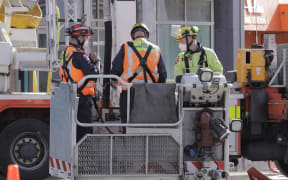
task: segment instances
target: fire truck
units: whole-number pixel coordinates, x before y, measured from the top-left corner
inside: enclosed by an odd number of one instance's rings
[[[12,1],[8,0],[4,1],[0,0],[0,11],[0,51],[1,55],[0,66],[0,173],[5,175],[7,170],[7,165],[12,164],[18,164],[20,168],[23,177],[34,177],[40,179],[48,175],[48,160],[49,154],[48,150],[49,144],[49,123],[50,95],[46,93],[27,93],[21,92],[21,84],[24,81],[19,80],[20,74],[24,75],[27,71],[38,70],[49,71],[49,64],[46,58],[46,49],[38,48],[37,41],[37,34],[36,30],[42,18],[42,12],[37,1]]]
[[[47,49],[37,48],[36,28],[35,23],[42,15],[36,1],[1,1],[4,10],[1,34],[2,38],[1,45],[1,50],[5,56],[1,62],[1,129],[0,133],[1,153],[0,160],[1,172],[5,175],[8,164],[14,163],[19,165],[22,179],[42,179],[48,176],[48,172],[53,176],[65,178],[71,178],[86,177],[92,175],[100,179],[107,177],[136,179],[134,177],[154,179],[178,179],[185,176],[186,179],[223,178],[228,177],[228,166],[229,158],[227,137],[229,133],[228,128],[228,117],[227,112],[230,86],[226,83],[225,77],[219,74],[214,75],[209,71],[203,73],[204,80],[195,75],[186,75],[181,86],[175,84],[146,87],[156,92],[153,88],[162,88],[170,98],[160,98],[168,100],[169,106],[165,106],[157,112],[168,112],[165,117],[141,119],[142,115],[135,111],[131,111],[131,124],[121,124],[117,122],[107,125],[105,117],[104,123],[82,124],[76,119],[78,97],[75,93],[75,84],[65,83],[54,89],[52,95],[37,93],[21,93],[18,77],[19,71],[38,70],[54,70],[58,58],[57,47],[57,27],[56,2],[52,1],[46,1],[47,39]],[[109,126],[127,127],[127,134],[94,134],[88,135],[78,143],[75,142],[75,130],[76,124],[84,126],[94,126],[100,128]],[[86,77],[83,81],[91,79],[104,79],[113,78],[121,81],[118,77],[107,75],[104,76]],[[68,15],[67,21],[72,19],[75,23],[79,20],[72,14]],[[96,149],[92,146],[100,139],[104,139]],[[124,87],[131,88],[131,84],[122,83]],[[68,4],[66,10],[70,13],[69,8],[76,8]],[[111,28],[111,22],[104,24]],[[141,100],[133,105],[141,105]],[[140,98],[146,94],[135,96]],[[214,99],[207,104],[209,98]],[[157,105],[149,108],[162,107]],[[24,13],[22,20],[20,12]],[[199,93],[195,99],[194,93]],[[188,124],[183,128],[183,122]],[[98,160],[94,162],[96,154]],[[211,121],[213,128],[209,126]],[[87,157],[87,153],[93,155]],[[32,26],[29,22],[33,22]],[[138,107],[138,111],[142,109]]]
[[[288,176],[287,151],[287,124],[287,61],[287,44],[282,44],[277,49],[277,54],[273,51],[260,46],[255,46],[254,49],[239,49],[236,53],[236,68],[237,70],[235,82],[237,82],[234,93],[238,95],[238,104],[240,116],[243,125],[241,133],[238,140],[238,147],[240,151],[239,155],[253,161],[266,161],[270,160],[274,161],[279,170],[285,175]],[[277,57],[278,62],[274,62],[274,57]],[[272,63],[275,65],[273,69]]]
[[[136,179],[159,180],[163,179],[176,180],[184,179],[188,180],[217,179],[226,179],[229,175],[229,142],[227,137],[230,133],[229,128],[229,100],[231,84],[227,83],[225,77],[208,69],[200,69],[199,74],[185,74],[180,84],[171,83],[165,84],[137,84],[125,83],[116,75],[87,75],[78,84],[68,83],[60,83],[60,86],[54,89],[51,99],[50,120],[50,145],[49,172],[51,176],[63,179]],[[76,117],[79,97],[77,97],[77,88],[84,86],[88,81],[106,78],[119,80],[123,89],[127,89],[128,93],[127,116],[127,123],[121,123],[117,121],[105,120],[88,124],[79,122]],[[126,128],[126,134],[113,131],[100,131],[84,136],[80,141],[76,142],[76,126],[102,128]]]
[[[103,66],[105,75],[87,76],[79,84],[67,83],[62,83],[49,94],[45,93],[26,93],[20,92],[19,71],[40,70],[49,71],[57,69],[58,54],[57,49],[57,25],[56,0],[46,0],[47,41],[47,49],[37,48],[37,41],[36,30],[42,15],[41,10],[35,0],[5,0],[1,2],[0,18],[1,22],[0,43],[1,60],[0,67],[0,173],[6,174],[7,165],[11,163],[19,164],[22,179],[44,179],[49,174],[55,177],[66,179],[160,179],[226,179],[229,175],[229,156],[235,158],[242,156],[254,161],[275,160],[279,169],[287,176],[287,134],[286,129],[287,111],[286,52],[283,50],[283,59],[279,64],[278,70],[271,75],[269,68],[271,61],[271,51],[261,49],[255,50],[238,50],[237,55],[237,86],[233,89],[224,76],[205,69],[200,70],[198,74],[188,74],[183,77],[180,84],[150,85],[134,85],[123,82],[120,78],[106,73],[111,68]],[[128,100],[128,123],[122,124],[112,118],[101,117],[102,121],[89,124],[83,124],[76,119],[78,102],[77,87],[85,85],[88,80],[103,80],[104,84],[115,78],[120,82],[120,87],[126,88],[131,95]],[[65,0],[65,12],[64,27],[68,27],[71,21],[75,23],[81,21],[75,15],[77,7]],[[80,141],[76,142],[76,125],[86,127],[94,127],[96,133],[87,135]],[[230,102],[231,98],[237,99],[241,114],[238,119],[229,120]],[[108,10],[105,26],[107,30],[105,39],[110,40],[111,21]],[[105,45],[105,61],[111,59],[111,42],[107,41]],[[109,129],[126,128],[126,135]],[[229,144],[232,140],[235,151],[229,154]],[[153,106],[146,101],[159,97]],[[146,104],[145,115],[141,104]],[[152,93],[146,94],[142,89]],[[105,130],[99,133],[98,129]]]
[[[51,95],[49,93],[53,86],[51,79],[51,72],[57,71],[59,62],[58,53],[60,44],[59,42],[61,30],[70,26],[70,23],[76,23],[84,21],[81,17],[76,16],[78,10],[77,5],[78,1],[69,2],[65,0],[61,2],[64,8],[62,18],[60,19],[59,9],[55,0],[51,1],[42,1],[46,11],[46,17],[42,18],[43,15],[38,0],[0,0],[0,50],[1,54],[0,67],[0,175],[6,175],[8,164],[18,164],[20,169],[21,179],[43,179],[49,175],[49,145],[50,101]],[[37,85],[39,76],[37,74],[38,71],[44,71],[48,73],[47,88],[47,93],[41,93],[37,92]],[[40,23],[46,27],[46,48],[38,48],[38,28]],[[63,38],[65,42],[62,45],[68,44],[69,38]],[[33,93],[29,91],[29,86],[33,86]],[[30,77],[33,71],[33,78]],[[60,21],[62,25],[60,28]]]

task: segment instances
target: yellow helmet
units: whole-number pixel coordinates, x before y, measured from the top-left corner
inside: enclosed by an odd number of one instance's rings
[[[141,29],[146,35],[148,40],[150,31],[149,28],[143,23],[138,23],[136,24],[132,27],[131,34],[131,38],[133,39],[134,38],[134,34],[137,30]]]
[[[197,36],[199,31],[199,28],[196,26],[188,27],[190,26],[185,26],[181,28],[177,31],[176,36],[176,40],[178,41],[182,38],[183,38],[187,36]]]

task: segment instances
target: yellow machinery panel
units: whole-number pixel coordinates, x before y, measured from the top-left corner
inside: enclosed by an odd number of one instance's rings
[[[261,82],[265,83],[267,81],[268,77],[268,72],[266,72],[266,68],[265,51],[264,49],[238,49],[236,52],[236,61],[237,77],[237,81],[240,86],[243,86],[247,85],[249,81],[254,82]]]
[[[11,28],[25,29],[26,28],[38,28],[38,26],[40,23],[42,16],[42,12],[39,5],[37,4],[35,4],[33,8],[28,10],[27,12],[17,12],[12,15],[11,20]],[[3,22],[4,22],[5,14],[5,4],[3,3],[0,8],[0,21]]]

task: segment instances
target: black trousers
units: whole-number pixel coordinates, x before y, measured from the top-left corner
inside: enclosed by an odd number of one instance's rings
[[[120,95],[120,111],[121,123],[127,123],[127,91],[122,91],[122,93]],[[126,129],[125,127],[121,128],[123,129],[123,134],[126,134]],[[131,108],[131,103],[130,104],[130,110]],[[133,102],[131,100],[130,98],[130,102]]]
[[[92,96],[81,96],[79,97],[78,112],[77,116],[78,120],[82,123],[92,123],[92,102],[93,104],[92,100]],[[93,133],[93,128],[91,127],[85,127],[77,126],[77,142],[84,136],[87,134]]]
[[[122,93],[120,95],[120,111],[121,123],[127,123],[127,91],[122,91]]]
[[[127,123],[127,96],[128,95],[127,91],[122,91],[122,93],[120,95],[120,111],[121,123]],[[133,105],[132,102],[133,102],[134,92],[132,88],[131,87],[130,94],[130,110]],[[126,133],[126,129],[124,126],[123,131],[124,135]]]

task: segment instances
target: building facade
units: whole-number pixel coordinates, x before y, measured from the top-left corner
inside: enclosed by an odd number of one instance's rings
[[[264,43],[264,34],[274,34],[275,38],[276,44],[281,44],[288,43],[288,0],[268,0],[270,1],[262,0],[245,0],[245,7],[244,11],[245,15],[244,21],[245,25],[245,47],[250,48],[252,44],[256,44],[263,45]]]
[[[178,53],[180,52],[175,38],[177,29],[182,26],[190,26],[194,25],[198,26],[200,30],[198,40],[205,46],[214,49],[223,65],[225,71],[235,69],[235,57],[236,49],[244,47],[244,28],[243,24],[244,18],[243,12],[244,2],[237,0],[223,0],[219,1],[211,0],[161,0],[149,1],[145,0],[129,1],[124,1],[114,1],[114,9],[118,9],[114,15],[117,17],[127,17],[124,12],[134,12],[134,8],[136,8],[136,18],[129,15],[130,25],[125,18],[124,27],[121,27],[123,19],[119,18],[115,27],[116,31],[115,38],[120,33],[122,37],[121,39],[129,39],[130,29],[135,22],[144,22],[151,30],[150,40],[160,46],[166,65],[168,73],[168,79],[173,79],[175,61]],[[120,40],[115,44],[114,49],[119,49],[120,45],[123,42]],[[125,3],[124,9],[121,9]]]
[[[190,26],[195,25],[199,27],[200,31],[197,39],[205,46],[214,49],[224,67],[225,71],[235,69],[235,53],[238,48],[244,47],[244,17],[243,13],[244,5],[244,0],[223,0],[219,1],[211,0],[111,0],[111,6],[113,30],[113,37],[112,60],[121,46],[125,41],[131,40],[130,33],[132,26],[137,22],[142,22],[148,25],[150,29],[150,40],[154,43],[159,45],[162,51],[168,73],[168,80],[174,80],[174,66],[177,55],[180,51],[175,37],[177,29],[183,26]],[[77,2],[78,10],[78,17],[83,22],[92,26],[94,34],[90,39],[90,44],[92,48],[88,50],[98,52],[104,62],[104,54],[105,36],[104,21],[104,0],[84,0],[79,1],[73,0]],[[44,18],[42,24],[39,28],[39,47],[46,47],[46,29]],[[64,18],[64,0],[56,0],[60,11],[60,19]],[[60,51],[64,49],[65,45],[64,29],[61,29]],[[45,80],[47,77],[44,72],[40,78],[40,89],[45,90]],[[45,0],[40,0],[39,3],[43,11],[43,15],[45,15]],[[62,22],[61,27],[64,27]]]

